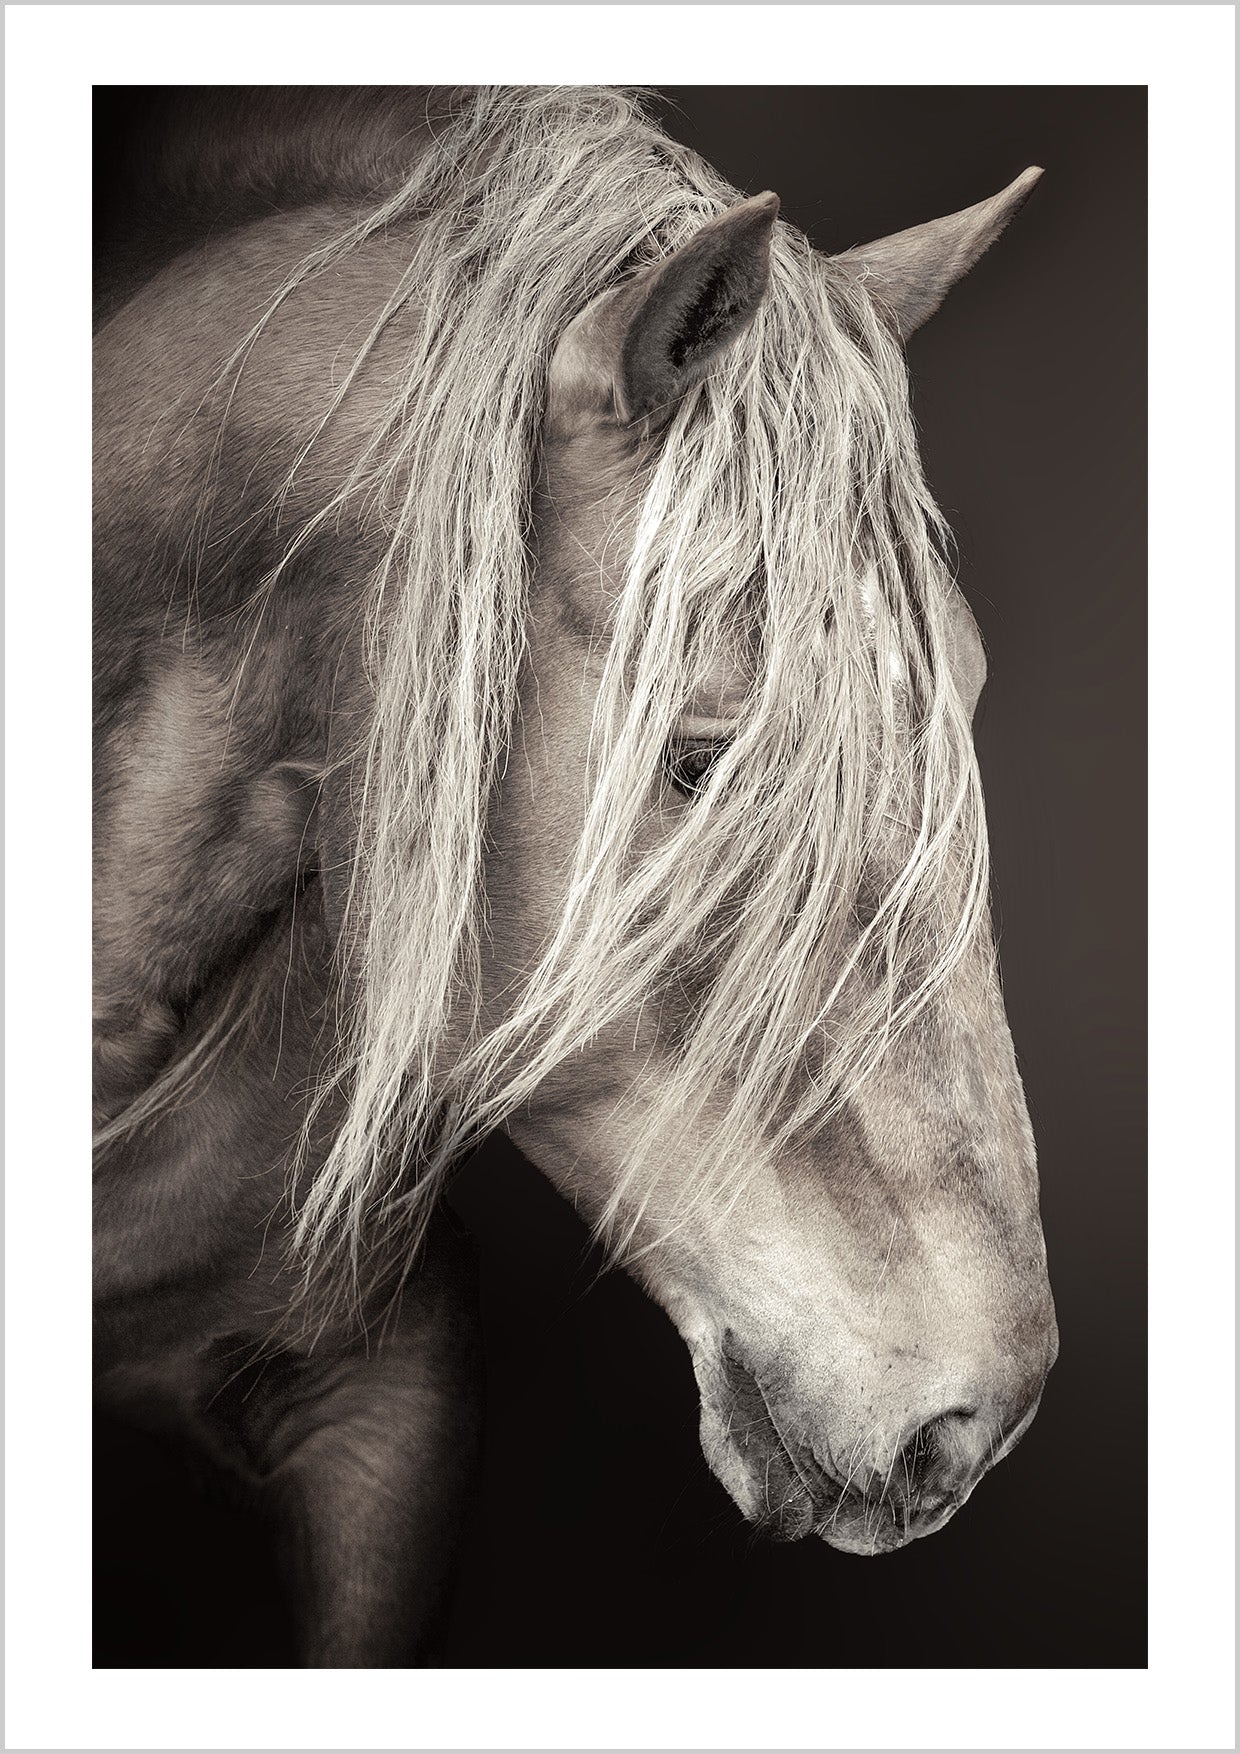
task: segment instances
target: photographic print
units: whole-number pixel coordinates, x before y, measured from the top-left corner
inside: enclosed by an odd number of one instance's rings
[[[1141,1668],[1145,1655],[1145,89],[1134,86],[100,86],[95,90],[94,1031],[96,1378],[95,1664],[101,1668]]]

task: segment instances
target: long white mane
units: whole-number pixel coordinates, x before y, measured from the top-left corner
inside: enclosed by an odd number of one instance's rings
[[[941,522],[920,474],[901,349],[865,292],[782,221],[774,239],[770,293],[758,321],[682,406],[660,446],[621,594],[595,719],[589,812],[559,924],[503,1023],[486,1028],[478,1017],[486,813],[510,736],[526,609],[530,504],[551,354],[566,325],[600,290],[679,246],[738,194],[617,90],[494,89],[466,92],[401,189],[296,272],[271,306],[381,229],[408,234],[408,269],[322,419],[325,426],[388,321],[413,300],[422,315],[388,409],[344,484],[289,550],[359,497],[384,507],[392,539],[370,587],[368,639],[375,712],[355,769],[359,833],[345,944],[352,1000],[333,1080],[346,1117],[301,1199],[298,1236],[310,1259],[387,1235],[413,1247],[452,1162],[612,1020],[653,1004],[678,1020],[677,1068],[640,1093],[641,1130],[603,1229],[617,1249],[628,1245],[652,1190],[645,1139],[678,1153],[683,1201],[733,1197],[760,1137],[774,1147],[834,1113],[948,979],[986,917],[986,835],[969,725],[946,665],[951,591]],[[736,736],[693,806],[669,818],[654,854],[633,851],[659,800],[662,752],[697,684],[738,641],[753,655],[752,690]]]

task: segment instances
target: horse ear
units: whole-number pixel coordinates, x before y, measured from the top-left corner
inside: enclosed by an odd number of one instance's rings
[[[768,285],[771,237],[779,206],[778,196],[766,192],[740,203],[706,224],[673,255],[587,307],[565,333],[552,368],[552,408],[558,424],[573,424],[572,413],[599,413],[628,427],[670,408],[707,373],[712,361],[738,337],[756,315]]]
[[[754,318],[767,289],[772,230],[779,210],[779,198],[768,191],[743,202],[702,227],[691,241],[620,294],[618,314],[624,325],[619,353],[617,382],[619,418],[628,425],[672,404],[707,373],[711,361],[734,341]]]
[[[1031,166],[997,195],[959,212],[909,229],[835,256],[833,260],[853,273],[872,296],[891,313],[901,338],[906,339],[936,311],[949,291],[995,241],[1026,200],[1043,171]]]

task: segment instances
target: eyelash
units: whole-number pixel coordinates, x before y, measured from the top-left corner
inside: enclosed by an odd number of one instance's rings
[[[669,781],[682,796],[691,799],[698,794],[706,782],[714,764],[726,750],[726,744],[699,741],[669,745],[664,754],[664,770]]]

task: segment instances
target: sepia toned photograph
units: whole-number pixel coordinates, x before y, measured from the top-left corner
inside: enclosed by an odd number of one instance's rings
[[[1099,1522],[1071,1458],[1143,1418],[1142,1223],[1143,91],[1098,90],[209,87],[96,91],[95,1070],[98,1394],[96,1663],[125,1666],[1142,1664],[1144,1459],[1133,1450]]]

